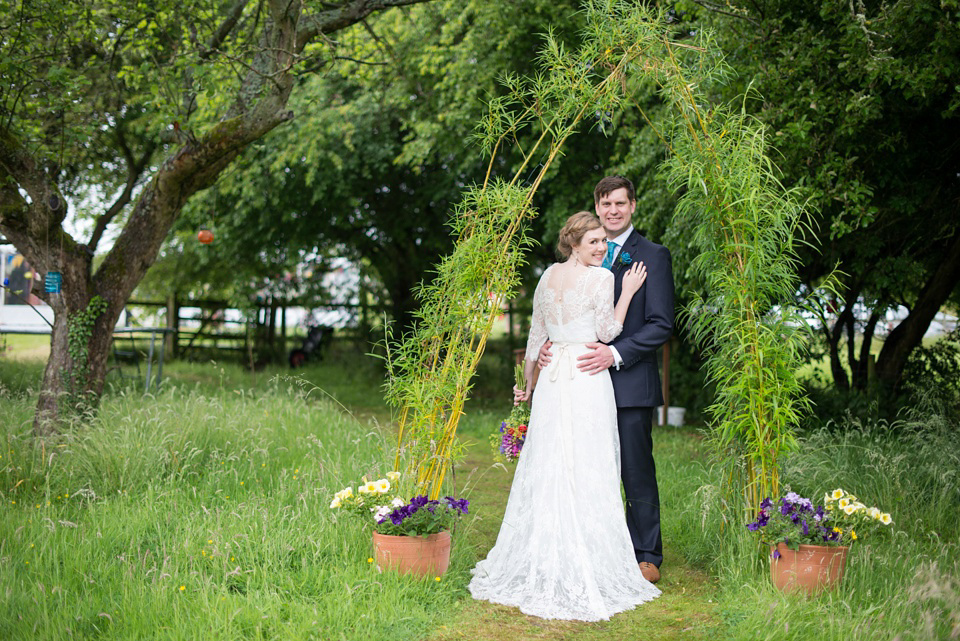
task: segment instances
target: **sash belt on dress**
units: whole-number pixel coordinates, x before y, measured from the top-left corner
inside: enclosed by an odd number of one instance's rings
[[[551,382],[556,382],[558,378],[561,367],[566,367],[568,372],[568,378],[572,379],[576,372],[575,368],[576,364],[573,356],[567,348],[577,346],[585,346],[587,342],[554,342],[552,345],[552,351],[556,354],[557,364],[550,376]]]

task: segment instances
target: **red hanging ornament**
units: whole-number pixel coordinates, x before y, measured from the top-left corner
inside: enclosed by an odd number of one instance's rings
[[[213,232],[207,229],[201,229],[197,236],[199,241],[204,244],[209,244],[213,242],[214,238]]]

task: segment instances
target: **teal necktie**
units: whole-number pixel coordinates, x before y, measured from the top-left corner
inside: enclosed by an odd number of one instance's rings
[[[608,241],[607,253],[602,263],[602,267],[607,269],[611,269],[613,264],[615,254],[618,244],[612,241]]]

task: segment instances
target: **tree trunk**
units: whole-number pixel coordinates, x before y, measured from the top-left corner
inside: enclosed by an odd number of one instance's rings
[[[51,352],[45,369],[34,422],[34,432],[38,435],[48,435],[57,432],[64,411],[72,413],[95,407],[103,389],[112,339],[112,331],[131,291],[98,290],[91,274],[92,258],[82,247],[65,245],[66,249],[50,253],[42,252],[36,257],[40,264],[56,264],[62,275],[62,284],[60,293],[39,293],[54,310],[54,321],[51,336]],[[102,308],[90,303],[98,296],[103,301]]]
[[[830,365],[835,387],[841,391],[849,391],[850,383],[847,373],[842,364],[839,352],[844,329],[853,318],[853,305],[856,300],[856,293],[846,299],[844,306],[832,328],[825,329],[828,344]]]
[[[879,315],[875,310],[871,315],[864,329],[863,336],[863,341],[860,350],[859,357],[856,361],[851,362],[852,380],[853,388],[861,391],[867,389],[869,382],[870,365],[869,366],[872,341],[876,326],[879,320]],[[854,341],[854,337],[852,335],[849,339],[852,345]]]
[[[877,361],[876,370],[878,379],[891,390],[896,390],[900,383],[906,363],[912,351],[921,344],[924,335],[937,313],[955,289],[960,278],[960,230],[949,240],[949,249],[944,253],[945,259],[937,268],[922,289],[908,317],[891,332],[884,344]]]

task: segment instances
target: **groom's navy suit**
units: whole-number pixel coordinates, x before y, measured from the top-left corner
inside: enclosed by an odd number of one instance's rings
[[[624,361],[618,370],[611,366],[610,371],[616,398],[621,448],[621,472],[627,504],[627,524],[639,562],[648,561],[659,567],[662,561],[659,499],[652,448],[653,407],[664,404],[657,360],[657,349],[671,337],[674,324],[674,288],[671,256],[668,249],[648,240],[634,230],[628,237],[611,267],[615,275],[615,300],[619,300],[623,275],[632,263],[642,261],[647,269],[646,282],[634,296],[628,309],[621,334],[611,343]],[[630,257],[630,265],[625,261],[628,253]]]

